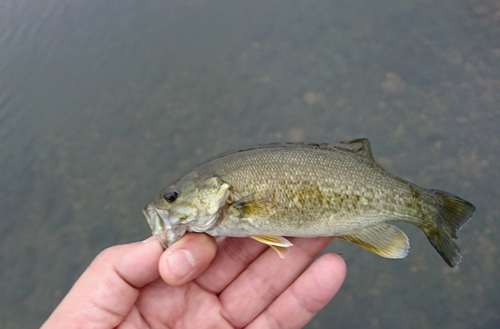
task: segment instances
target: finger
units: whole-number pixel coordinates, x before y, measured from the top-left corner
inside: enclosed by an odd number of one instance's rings
[[[127,314],[137,298],[139,293],[138,288],[159,278],[158,267],[158,262],[163,251],[162,247],[154,237],[143,242],[134,243],[110,247],[100,253],[83,273],[59,305],[41,328],[66,328],[73,327],[75,323],[86,323],[88,327],[101,328],[109,328],[116,327]]]
[[[196,279],[197,284],[206,290],[215,294],[218,294],[222,291],[252,262],[268,248],[266,245],[249,238],[220,237],[217,241],[217,253],[213,261],[204,273]]]
[[[161,257],[159,265],[159,271],[163,280],[169,284],[176,286],[181,285],[192,280],[201,274],[210,264],[216,254],[217,246],[214,238],[205,234],[193,233],[186,233],[181,239],[168,248]]]
[[[340,288],[345,278],[346,272],[346,266],[344,260],[338,255],[329,253],[322,256],[316,261],[287,289],[263,312],[246,328],[301,328],[309,322],[319,310],[320,310],[330,301]]]
[[[116,246],[103,251],[95,260],[101,262],[106,263],[111,262],[118,275],[131,286],[136,288],[140,288],[149,283],[155,280],[159,277],[158,266],[159,259],[164,250],[156,237],[152,236],[142,242]],[[97,276],[100,270],[96,267]]]
[[[219,296],[223,309],[223,316],[237,327],[243,327],[249,323],[269,305],[300,275],[313,259],[332,239],[330,236],[325,238],[295,238],[290,240],[295,245],[287,250],[287,259],[280,259],[274,250],[270,249],[265,252],[257,259],[228,286]]]

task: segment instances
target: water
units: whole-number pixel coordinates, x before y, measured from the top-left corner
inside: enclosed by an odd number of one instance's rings
[[[500,37],[500,8],[494,0],[424,1],[249,1],[89,1],[81,2],[0,0],[0,239],[0,328],[36,327],[42,323],[95,255],[106,246],[145,239],[150,233],[140,210],[160,188],[190,167],[212,155],[236,147],[263,142],[299,140],[330,141],[367,137],[372,141],[375,157],[387,170],[423,186],[447,190],[475,203],[479,211],[459,234],[464,260],[458,269],[449,270],[418,229],[404,225],[413,246],[408,258],[398,261],[385,260],[346,243],[336,240],[326,249],[343,253],[348,265],[348,279],[337,296],[307,327],[311,328],[351,327],[376,328],[497,328],[500,323],[498,273],[499,207]]]

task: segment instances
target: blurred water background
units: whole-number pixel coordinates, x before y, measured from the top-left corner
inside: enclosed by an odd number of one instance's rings
[[[210,1],[111,0],[63,1],[0,0],[0,295],[0,328],[35,328],[42,323],[95,255],[107,246],[141,240],[151,235],[141,210],[164,185],[209,156],[239,146],[275,141],[306,141],[331,142],[362,137],[370,138],[376,160],[387,170],[424,187],[444,189],[475,203],[478,212],[458,235],[464,259],[459,268],[449,269],[418,229],[404,224],[413,248],[405,260],[387,260],[337,239],[326,250],[342,252],[348,264],[348,279],[337,297],[309,324],[307,328],[500,328],[499,246],[500,105],[500,2],[495,0],[363,0],[341,1],[300,0]]]

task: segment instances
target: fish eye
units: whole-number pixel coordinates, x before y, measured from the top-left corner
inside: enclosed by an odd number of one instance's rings
[[[178,192],[176,191],[166,191],[163,196],[166,201],[170,203],[172,203],[176,200],[178,196]]]

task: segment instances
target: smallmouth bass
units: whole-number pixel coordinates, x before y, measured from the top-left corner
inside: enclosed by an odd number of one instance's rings
[[[284,236],[309,237],[334,236],[357,244],[383,257],[396,259],[405,257],[409,249],[409,242],[405,233],[390,223],[399,221],[414,224],[422,230],[434,247],[450,267],[456,267],[461,259],[460,251],[454,240],[458,237],[456,233],[473,215],[475,208],[471,203],[444,191],[422,188],[387,172],[375,162],[368,139],[358,139],[334,144],[294,143],[278,143],[254,146],[221,154],[204,162],[166,187],[143,211],[154,235],[158,238],[164,248],[174,243],[187,232],[202,232],[214,236],[250,237],[274,248],[282,258],[286,249],[293,245]]]

